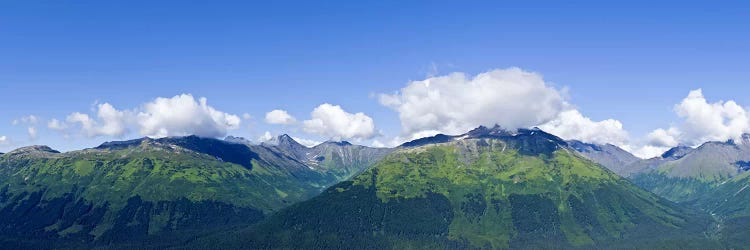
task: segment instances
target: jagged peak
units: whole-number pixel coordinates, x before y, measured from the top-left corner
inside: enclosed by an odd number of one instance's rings
[[[287,134],[283,134],[279,136],[278,135],[277,140],[280,142],[278,143],[283,143],[300,144],[290,136]]]
[[[301,144],[295,140],[290,136],[287,134],[283,134],[261,143],[262,145],[271,146],[275,146],[285,148],[289,147],[294,148],[302,147],[305,148],[309,148],[306,146]]]
[[[403,144],[399,147],[414,147],[429,144],[442,143],[456,140],[485,138],[498,139],[509,139],[532,136],[539,136],[549,141],[562,146],[566,146],[569,144],[566,141],[552,134],[546,132],[536,127],[528,129],[523,128],[518,129],[514,134],[498,125],[496,125],[491,128],[484,126],[480,126],[464,134],[457,136],[453,136],[442,134],[438,134],[434,136],[421,138],[410,141]]]
[[[498,125],[495,125],[491,128],[482,125],[476,128],[471,130],[465,134],[463,134],[472,137],[494,136],[508,136],[512,134],[507,130]]]

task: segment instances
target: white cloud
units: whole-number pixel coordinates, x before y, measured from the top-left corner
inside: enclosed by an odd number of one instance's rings
[[[671,148],[672,147],[665,147],[649,145],[645,145],[634,149],[630,149],[627,151],[629,151],[634,155],[640,158],[644,159],[648,159],[662,155],[665,152]]]
[[[567,105],[560,92],[544,81],[541,75],[516,68],[497,69],[470,77],[462,73],[454,73],[444,76],[433,77],[420,81],[413,81],[393,95],[380,94],[380,103],[398,112],[401,122],[403,136],[409,137],[422,131],[439,131],[446,134],[460,134],[480,125],[491,126],[497,124],[505,128],[511,129],[534,126],[545,123],[555,118]]]
[[[738,138],[744,133],[750,131],[750,120],[746,111],[740,106],[732,100],[726,102],[720,101],[709,104],[703,95],[701,88],[690,92],[688,96],[679,104],[675,106],[675,111],[679,117],[684,119],[683,123],[680,127],[682,141],[693,144],[708,141],[721,141]]]
[[[682,121],[666,129],[660,128],[653,131],[646,136],[646,145],[644,151],[650,151],[654,153],[658,151],[664,152],[670,148],[681,144],[692,146],[696,146],[708,141],[725,141],[731,139],[740,139],[743,133],[750,132],[750,117],[745,109],[732,100],[724,102],[720,101],[709,103],[704,96],[701,89],[689,91],[688,96],[683,99],[680,103],[675,105],[674,111]]]
[[[258,138],[259,143],[260,142],[267,142],[275,138],[274,137],[269,131],[267,131],[262,135]]]
[[[98,105],[97,117],[101,120],[102,125],[98,129],[100,134],[114,136],[121,136],[127,132],[128,130],[126,126],[127,119],[126,116],[126,112],[117,110],[113,106],[108,103]]]
[[[219,111],[208,105],[205,97],[197,100],[190,94],[183,94],[168,98],[159,97],[132,110],[118,110],[109,103],[97,104],[96,109],[96,117],[94,118],[87,114],[76,112],[72,113],[63,121],[52,119],[47,123],[47,127],[67,135],[75,129],[80,129],[80,133],[88,137],[107,136],[121,137],[132,130],[137,130],[142,135],[156,138],[170,136],[195,135],[209,137],[223,137],[230,130],[239,128],[241,120],[238,116]]]
[[[379,148],[383,148],[387,147],[386,145],[378,140],[373,140],[371,144],[372,147]]]
[[[553,87],[538,74],[517,68],[494,70],[469,77],[462,73],[455,73],[444,76],[432,77],[425,80],[411,82],[394,95],[380,95],[380,103],[397,111],[400,117],[403,135],[394,137],[388,142],[377,141],[377,145],[396,146],[408,141],[440,133],[449,134],[462,134],[480,125],[491,126],[497,124],[508,129],[525,128],[537,126],[544,130],[569,140],[573,139],[596,144],[612,144],[629,149],[629,137],[621,122],[614,119],[594,121],[572,108],[563,97],[566,93]]]
[[[621,122],[617,120],[611,119],[600,121],[593,121],[589,118],[584,116],[577,110],[571,109],[562,112],[553,120],[538,127],[545,131],[556,135],[564,139],[569,140],[574,139],[589,143],[602,144],[611,144],[622,147],[628,143],[628,133],[624,130]]]
[[[108,136],[121,137],[129,131],[127,126],[131,119],[132,115],[130,112],[118,110],[109,103],[105,103],[96,105],[98,121],[88,115],[79,112],[75,112],[67,116],[66,120],[66,124],[62,124],[57,119],[53,119],[48,123],[48,127],[60,131],[62,131],[76,124],[81,129],[81,133],[90,138],[101,136]]]
[[[657,156],[672,147],[682,144],[695,145],[708,141],[724,141],[730,139],[738,139],[744,133],[750,132],[750,118],[745,108],[732,101],[707,102],[700,89],[691,91],[683,101],[675,106],[675,111],[683,121],[676,126],[665,129],[657,129],[635,143],[632,142],[622,123],[614,119],[594,121],[571,107],[563,97],[566,93],[552,87],[538,74],[515,68],[493,70],[473,76],[468,76],[462,73],[454,73],[411,82],[394,94],[381,94],[379,98],[380,103],[397,111],[401,120],[402,133],[386,142],[373,141],[373,145],[382,146],[396,146],[406,141],[438,133],[453,134],[460,134],[480,125],[491,126],[497,124],[508,129],[537,126],[544,130],[566,139],[575,139],[590,143],[616,145],[642,158]]]
[[[653,131],[646,136],[647,144],[656,147],[664,147],[669,148],[674,147],[679,145],[678,137],[681,132],[676,128],[673,127],[668,129],[657,129]]]
[[[614,144],[642,158],[647,158],[659,155],[670,148],[681,144],[696,145],[708,141],[724,141],[730,139],[738,139],[744,133],[750,132],[750,118],[745,108],[732,101],[707,102],[700,89],[691,91],[687,97],[675,106],[675,112],[683,121],[667,129],[657,129],[635,143],[631,142],[627,132],[620,121],[613,119],[594,121],[570,106],[563,97],[564,92],[550,86],[540,75],[515,68],[493,70],[473,76],[468,76],[462,73],[454,73],[411,82],[394,94],[381,94],[379,100],[381,104],[397,111],[401,122],[402,132],[400,136],[392,137],[389,142],[374,141],[372,145],[385,146],[395,146],[410,140],[439,133],[452,134],[460,134],[480,125],[490,126],[497,124],[508,129],[537,126],[544,130],[566,139],[574,139],[597,144]]]
[[[287,125],[292,124],[296,122],[296,119],[290,115],[289,115],[287,111],[283,110],[276,109],[266,113],[265,117],[265,121],[270,124],[280,124]]]
[[[244,120],[249,120],[253,118],[250,114],[246,113],[242,113],[244,114],[242,116]]]
[[[6,136],[0,136],[0,145],[9,145],[10,143],[10,139]]]
[[[322,142],[314,140],[307,139],[296,137],[292,137],[292,139],[303,145],[307,147],[313,147],[322,143]]]
[[[345,111],[339,106],[326,103],[315,108],[311,113],[311,119],[303,121],[303,128],[306,132],[323,136],[336,140],[345,140],[352,139],[357,140],[370,139],[377,135],[373,119],[361,112],[352,114]]]
[[[208,105],[206,98],[201,98],[196,101],[191,94],[183,94],[168,98],[160,97],[151,102],[144,104],[137,116],[137,123],[141,134],[151,137],[181,136],[186,135],[195,135],[209,137],[221,137],[226,135],[227,131],[239,128],[241,121],[240,117],[219,111]]]
[[[750,117],[745,109],[732,100],[709,103],[700,88],[692,91],[679,103],[674,106],[674,111],[681,120],[667,129],[661,128],[654,130],[647,135],[642,146],[634,149],[633,153],[639,157],[646,158],[658,156],[673,147],[680,145],[697,146],[708,141],[725,141],[731,139],[740,139],[743,133],[750,132]],[[735,140],[740,142],[743,140]]]

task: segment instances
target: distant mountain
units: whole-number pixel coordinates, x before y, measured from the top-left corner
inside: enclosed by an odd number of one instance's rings
[[[17,149],[0,156],[0,244],[6,248],[45,248],[66,246],[87,248],[97,245],[119,244],[160,247],[206,232],[222,228],[255,223],[264,217],[294,203],[311,198],[326,188],[361,171],[389,151],[358,146],[332,144],[310,149],[286,138],[276,146],[252,145],[237,138],[224,140],[187,136],[156,139],[144,138],[126,141],[107,142],[95,148],[62,153],[45,146],[34,146]],[[301,155],[295,150],[305,150]]]
[[[255,249],[281,248],[286,249],[400,249],[509,248],[513,249],[610,248],[716,248],[703,234],[712,221],[707,215],[677,205],[638,188],[625,179],[581,156],[566,141],[537,129],[510,132],[497,128],[481,127],[461,136],[440,135],[406,143],[365,171],[354,178],[331,187],[319,196],[285,209],[254,226],[215,234],[191,242],[190,247],[199,248],[215,246]]]
[[[284,134],[270,140],[266,142],[261,143],[261,145],[269,147],[275,147],[287,154],[296,158],[296,159],[303,160],[307,158],[306,154],[309,148],[299,143],[288,135]]]
[[[51,148],[47,146],[41,145],[37,145],[33,146],[29,146],[16,149],[7,153],[8,156],[27,157],[40,156],[44,156],[52,154],[59,154],[60,152]]]
[[[298,143],[288,135],[284,134],[268,142],[265,142],[261,145],[275,149],[282,153],[290,156],[296,159],[311,169],[325,173],[331,174],[341,181],[346,180],[363,171],[392,151],[394,149],[382,148],[374,148],[357,145],[344,141],[329,141],[322,143],[310,148]]]
[[[666,152],[660,157],[643,161],[633,165],[641,170],[630,177],[636,184],[676,202],[682,202],[694,200],[710,193],[720,185],[744,173],[749,169],[750,155],[750,135],[743,135],[742,141],[708,142],[694,149],[685,147],[677,147]]]
[[[750,233],[747,229],[750,225],[750,171],[750,135],[744,134],[740,141],[708,142],[695,149],[685,148],[678,148],[668,151],[660,158],[651,160],[656,166],[630,177],[634,183],[648,190],[674,201],[700,208],[711,213],[719,222],[717,234],[722,242],[726,242],[726,249],[744,249],[750,242]]]
[[[675,202],[707,211],[719,220],[718,230],[712,233],[727,244],[724,248],[735,249],[745,248],[750,242],[750,233],[746,230],[750,225],[750,154],[750,134],[744,134],[740,141],[708,142],[696,148],[681,146],[674,147],[665,152],[661,156],[642,160],[629,157],[620,149],[610,145],[609,147],[571,141],[567,142],[582,155],[616,172],[623,177],[628,177],[635,184],[660,196]]]
[[[581,141],[572,140],[567,142],[570,146],[587,158],[613,171],[619,175],[627,177],[631,174],[633,169],[629,166],[641,160],[641,159],[618,147],[610,144],[603,145],[599,145],[581,142]]]
[[[721,142],[708,142],[695,149],[687,146],[679,146],[668,150],[660,156],[649,159],[640,159],[627,152],[613,145],[598,145],[569,140],[568,144],[582,155],[591,160],[604,166],[622,176],[630,179],[639,186],[675,202],[684,202],[694,200],[710,193],[719,185],[745,172],[750,169],[750,135],[745,135],[740,142],[731,141]]]

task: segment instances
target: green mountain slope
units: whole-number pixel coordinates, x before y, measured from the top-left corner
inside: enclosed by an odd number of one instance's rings
[[[575,153],[563,140],[538,130],[522,130],[515,134],[496,129],[480,128],[460,137],[438,136],[407,144],[355,178],[330,188],[321,195],[283,210],[257,225],[243,230],[221,233],[192,242],[191,247],[200,248],[219,244],[228,248],[345,248],[349,249],[416,248],[430,249],[451,248],[568,248],[665,247],[717,247],[701,233],[711,226],[711,219],[694,211],[683,208],[636,187],[626,180]]]
[[[589,158],[615,170],[625,170],[618,173],[629,178],[635,184],[660,196],[683,205],[701,209],[713,215],[719,223],[709,233],[715,236],[730,249],[744,249],[750,242],[750,233],[747,229],[750,225],[750,156],[750,135],[746,134],[738,141],[732,140],[724,142],[708,142],[696,148],[681,146],[670,149],[661,156],[628,164],[624,162],[612,166],[612,157],[598,157],[596,147],[605,148],[600,146],[590,147],[573,147]]]
[[[718,234],[723,242],[727,243],[727,248],[736,249],[746,249],[750,242],[750,215],[750,172],[746,172],[722,183],[721,183],[698,198],[688,203],[701,208],[709,212],[721,222],[717,227]]]
[[[162,243],[173,243],[200,233],[230,226],[251,224],[284,207],[317,195],[325,188],[338,182],[337,175],[309,168],[298,160],[266,147],[245,145],[191,136],[175,138],[147,139],[106,143],[97,148],[63,153],[41,146],[22,148],[0,156],[0,241],[1,245],[28,248],[43,248],[65,244],[87,246],[91,244],[122,244],[128,242],[156,246]]]

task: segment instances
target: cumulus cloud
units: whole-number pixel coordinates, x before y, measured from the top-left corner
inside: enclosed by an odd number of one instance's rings
[[[396,146],[406,141],[438,133],[460,134],[480,125],[491,126],[497,124],[508,129],[538,126],[542,129],[566,139],[573,139],[591,143],[616,145],[642,158],[657,156],[672,147],[684,144],[694,146],[707,141],[721,141],[740,138],[742,134],[750,132],[750,119],[747,110],[733,101],[708,102],[700,89],[691,91],[674,109],[682,121],[676,125],[665,129],[657,129],[633,143],[621,122],[614,119],[595,121],[583,115],[566,101],[564,92],[553,87],[538,74],[517,68],[498,69],[472,76],[460,73],[431,77],[424,80],[411,82],[394,94],[380,94],[379,99],[381,104],[398,112],[402,130],[401,134],[385,141],[373,141],[373,146]]]
[[[693,144],[708,141],[723,141],[729,139],[735,139],[739,137],[750,130],[750,120],[745,109],[732,100],[726,102],[720,101],[709,104],[703,95],[701,88],[690,92],[686,98],[679,104],[675,106],[675,111],[684,121],[680,128],[682,141]]]
[[[645,159],[656,157],[661,155],[668,150],[681,144],[678,138],[680,131],[676,128],[673,127],[668,129],[657,129],[651,132],[636,146],[628,146],[624,148],[636,156]]]
[[[265,132],[265,133],[261,135],[258,139],[259,142],[267,142],[273,139],[275,137],[268,131]]]
[[[346,140],[351,139],[358,140],[371,139],[377,135],[373,119],[363,113],[348,113],[339,106],[326,103],[315,108],[311,113],[311,119],[303,121],[303,127],[304,131],[310,133],[319,135],[336,140]]]
[[[611,144],[622,147],[628,143],[628,133],[624,130],[621,122],[617,120],[611,119],[600,121],[593,121],[589,118],[584,116],[577,110],[571,109],[562,112],[553,120],[538,127],[547,132],[549,132],[567,140],[580,140],[588,143],[603,144]]]
[[[705,97],[701,89],[693,90],[679,103],[674,106],[674,111],[680,119],[676,124],[667,128],[661,128],[654,130],[636,143],[629,142],[627,133],[620,122],[616,120],[607,120],[594,122],[574,110],[564,111],[554,120],[539,127],[545,130],[566,139],[575,139],[599,144],[610,143],[621,147],[642,158],[649,158],[658,156],[673,147],[680,145],[696,146],[708,141],[725,141],[731,139],[738,141],[742,134],[750,132],[750,117],[745,109],[734,101],[723,101],[709,102]]]
[[[52,119],[47,123],[47,127],[67,135],[78,131],[88,137],[108,136],[121,137],[133,129],[137,130],[142,135],[157,138],[169,136],[197,135],[207,137],[220,137],[225,136],[228,130],[239,128],[241,120],[238,116],[219,111],[207,104],[206,98],[200,98],[196,100],[191,94],[183,94],[168,98],[160,97],[131,110],[119,110],[110,104],[106,103],[96,105],[96,116],[92,117],[88,114],[77,112],[72,113],[63,121]]]
[[[287,111],[283,110],[276,109],[266,113],[265,118],[266,123],[273,124],[278,124],[287,125],[292,124],[296,122],[296,119],[290,115],[289,115]]]
[[[679,104],[674,105],[674,111],[681,120],[674,125],[666,129],[660,128],[653,131],[646,136],[646,145],[644,151],[651,150],[654,152],[660,151],[664,152],[670,148],[681,144],[692,146],[696,146],[708,141],[725,141],[731,139],[739,139],[743,133],[750,132],[750,118],[746,110],[734,101],[719,101],[710,103],[703,94],[702,89],[692,90]]]
[[[307,147],[313,147],[322,143],[322,142],[319,141],[302,138],[296,137],[292,137],[292,139],[303,145]]]
[[[647,135],[642,146],[633,149],[633,153],[638,156],[644,158],[654,157],[659,155],[673,147],[680,145],[697,146],[708,141],[725,141],[731,139],[738,141],[742,134],[750,132],[750,118],[746,109],[739,105],[734,100],[710,102],[704,97],[702,89],[697,89],[689,92],[687,96],[679,103],[674,106],[674,110],[680,120],[668,128],[661,128],[654,130]]]
[[[399,113],[403,136],[407,137],[425,131],[437,131],[448,134],[460,134],[480,125],[491,126],[496,124],[509,129],[535,126],[553,120],[567,105],[560,91],[550,86],[539,74],[516,68],[490,70],[472,77],[462,73],[454,73],[411,82],[394,94],[381,94],[378,99],[382,105],[389,107]]]
[[[121,137],[129,131],[127,125],[132,114],[129,112],[116,109],[115,107],[108,103],[104,103],[96,105],[96,118],[92,118],[88,114],[84,114],[79,112],[75,112],[67,116],[66,120],[66,124],[62,124],[59,120],[53,119],[48,123],[48,127],[56,130],[61,131],[74,126],[80,128],[81,133],[90,138],[101,136],[108,136]]]
[[[663,147],[648,145],[639,145],[641,146],[633,147],[627,147],[623,148],[635,156],[642,159],[648,159],[660,156],[661,155],[665,152],[671,148],[672,147]]]
[[[10,139],[6,136],[0,136],[0,145],[9,145],[10,143]]]
[[[647,144],[651,146],[657,147],[668,148],[674,147],[679,145],[678,137],[680,133],[679,129],[673,127],[668,129],[657,129],[653,131],[646,136]]]
[[[387,147],[385,143],[378,141],[380,140],[373,140],[371,144],[372,147],[379,148],[383,148]]]
[[[402,134],[393,138],[388,142],[377,141],[377,146],[397,146],[404,142],[440,133],[449,134],[461,134],[480,125],[489,126],[499,125],[507,129],[526,128],[535,126],[569,140],[575,139],[590,143],[603,144],[608,143],[623,147],[628,147],[629,137],[621,122],[613,119],[594,121],[572,108],[564,98],[564,90],[555,89],[538,74],[517,68],[498,69],[472,76],[461,73],[454,73],[444,76],[431,77],[424,80],[411,82],[395,94],[381,94],[379,100],[382,105],[392,108],[399,113],[402,127]]]
[[[156,138],[172,136],[195,135],[209,137],[220,137],[226,135],[227,131],[239,128],[241,120],[238,116],[219,111],[208,105],[206,98],[199,98],[197,101],[191,94],[183,94],[168,98],[160,97],[151,102],[144,104],[137,116],[137,123],[139,127],[140,134]]]

